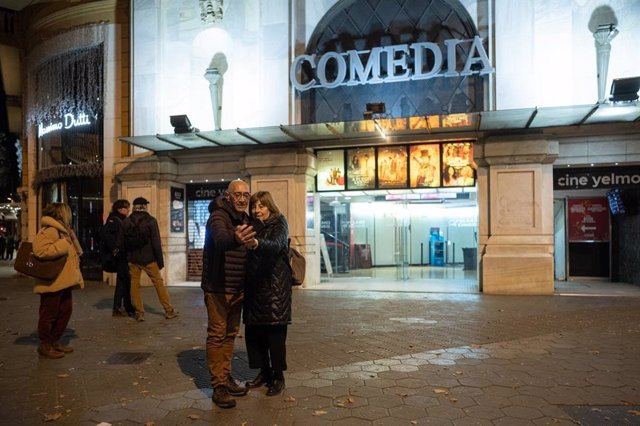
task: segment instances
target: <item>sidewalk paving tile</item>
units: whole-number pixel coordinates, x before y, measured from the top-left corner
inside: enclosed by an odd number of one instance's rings
[[[41,425],[49,416],[53,425],[94,426],[103,421],[116,426],[140,426],[152,420],[156,426],[193,425],[381,425],[565,425],[640,424],[640,297],[633,291],[627,297],[531,296],[501,296],[411,293],[296,290],[292,323],[288,329],[286,389],[280,396],[266,397],[266,387],[251,390],[247,396],[237,398],[237,407],[226,411],[213,405],[205,351],[206,315],[199,288],[169,287],[172,301],[181,314],[177,320],[166,322],[153,288],[143,288],[147,320],[143,323],[110,316],[113,288],[100,283],[88,283],[84,290],[74,292],[74,313],[63,338],[77,350],[59,360],[40,359],[36,352],[38,342],[36,330],[38,297],[32,294],[29,280],[16,274],[0,263],[0,324],[0,382],[0,425]],[[252,379],[258,371],[249,369],[244,338],[236,339],[233,374],[242,380]]]

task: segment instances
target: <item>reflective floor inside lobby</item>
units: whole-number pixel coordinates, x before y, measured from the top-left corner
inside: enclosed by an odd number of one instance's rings
[[[345,273],[335,273],[331,276],[323,272],[321,278],[321,283],[313,289],[332,290],[360,290],[383,291],[427,292],[450,293],[475,293],[479,291],[478,287],[477,270],[464,270],[462,265],[451,265],[449,266],[409,266],[404,268],[400,267],[377,267],[351,270]]]

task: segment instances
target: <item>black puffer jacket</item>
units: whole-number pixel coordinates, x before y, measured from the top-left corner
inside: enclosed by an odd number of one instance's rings
[[[201,288],[206,292],[235,294],[243,292],[245,276],[246,249],[244,245],[238,243],[235,238],[235,226],[248,223],[248,217],[246,213],[239,213],[234,209],[232,204],[224,197],[219,197],[215,202],[212,212],[207,222],[205,233],[205,239],[203,253],[203,269],[201,283]]]
[[[247,277],[243,310],[243,320],[246,325],[285,325],[291,323],[292,286],[291,270],[288,261],[288,225],[284,216],[280,215],[276,217],[271,217],[265,221],[265,226],[256,237],[258,241],[258,247],[254,250],[248,250],[247,267]]]
[[[121,249],[118,246],[118,237],[121,231],[122,223],[127,217],[117,212],[111,212],[104,224],[100,235],[102,240],[101,249],[101,257],[103,261],[110,258],[115,248],[119,248],[115,258],[115,262],[119,263],[122,262],[127,263],[127,258],[126,251]]]
[[[118,237],[118,247],[127,250],[127,256],[128,262],[144,266],[153,262],[157,262],[159,269],[164,269],[164,263],[159,228],[157,220],[145,211],[135,211],[122,222],[122,233]],[[128,229],[137,225],[142,228],[144,233],[149,237],[149,242],[144,246],[137,250],[130,250],[125,247],[124,240],[124,235]]]

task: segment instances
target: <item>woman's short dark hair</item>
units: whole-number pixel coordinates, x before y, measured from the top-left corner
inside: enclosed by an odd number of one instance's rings
[[[124,199],[118,199],[113,203],[112,207],[112,211],[113,213],[117,213],[119,209],[124,208],[128,208],[130,207],[130,203],[128,200]]]
[[[266,191],[258,191],[251,196],[249,204],[249,213],[253,208],[253,206],[259,202],[264,206],[266,206],[272,215],[277,216],[281,214],[281,213],[270,192]]]

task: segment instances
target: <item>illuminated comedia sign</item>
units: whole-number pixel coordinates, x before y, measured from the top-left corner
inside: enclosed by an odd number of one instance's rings
[[[303,54],[295,58],[290,69],[290,81],[297,90],[304,91],[317,87],[332,88],[344,85],[348,86],[428,79],[438,77],[451,77],[468,76],[473,74],[486,75],[494,72],[480,37],[476,36],[472,39],[452,39],[444,40],[444,49],[434,42],[425,42],[377,47],[370,50],[339,52],[326,52],[320,56]],[[457,46],[470,43],[469,53],[462,70],[457,70]],[[311,67],[315,75],[309,82],[305,83],[298,80],[299,69],[306,63]],[[327,77],[328,69],[336,69],[336,77],[332,81]],[[382,74],[381,63],[386,60],[386,75]],[[447,59],[447,68],[442,70],[444,54]],[[476,64],[480,65],[479,69],[471,69]],[[363,57],[367,59],[363,65]],[[433,63],[428,69],[428,63]]]
[[[57,131],[64,129],[70,129],[75,127],[86,126],[91,124],[90,120],[88,115],[84,113],[79,113],[75,115],[71,113],[67,113],[63,115],[63,120],[58,122],[52,123],[46,126],[41,123],[38,126],[38,138],[52,132]]]

